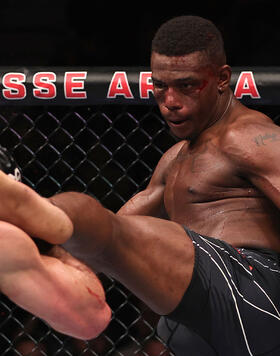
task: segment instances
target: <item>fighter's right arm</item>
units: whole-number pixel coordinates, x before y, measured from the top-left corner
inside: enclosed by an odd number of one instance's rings
[[[44,256],[40,255],[32,239],[21,230],[14,226],[2,221],[0,225],[0,291],[22,308],[43,319],[52,327],[58,331],[77,338],[90,339],[99,335],[107,326],[111,317],[111,311],[106,303],[103,287],[94,273],[86,266],[59,247],[55,247],[56,251],[50,256]]]
[[[162,218],[168,218],[167,214],[164,207],[164,196],[165,182],[167,175],[172,163],[177,156],[179,151],[185,143],[185,141],[180,141],[165,152],[158,163],[149,183],[145,190],[141,191],[135,195],[122,206],[119,210],[117,214],[120,215],[135,215],[150,216]]]

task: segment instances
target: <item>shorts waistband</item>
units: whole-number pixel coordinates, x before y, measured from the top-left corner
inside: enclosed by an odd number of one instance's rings
[[[258,247],[254,246],[239,246],[237,247],[230,245],[234,248],[245,254],[248,253],[254,253],[263,256],[263,257],[272,259],[280,262],[280,253],[276,251],[271,249]],[[200,234],[188,228],[187,226],[183,225],[183,227],[187,233],[190,237],[195,237],[195,235],[200,235],[203,237],[210,239],[215,239],[220,241],[225,242],[225,241],[211,237]]]
[[[264,257],[272,259],[278,261],[280,261],[280,253],[277,252],[273,250],[267,248],[263,248],[247,246],[242,246],[244,247],[238,247],[236,248],[245,254],[247,253],[245,252],[255,253],[263,256]]]

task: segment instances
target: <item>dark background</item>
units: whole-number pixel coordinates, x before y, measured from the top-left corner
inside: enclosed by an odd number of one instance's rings
[[[124,6],[122,2],[89,1],[77,0],[30,0],[26,1],[12,0],[1,1],[0,16],[0,66],[7,66],[12,65],[22,66],[149,66],[150,44],[155,31],[161,23],[174,16],[189,14],[193,14],[207,17],[216,23],[224,36],[229,65],[235,66],[279,66],[280,33],[278,1],[266,0],[203,1],[199,0],[182,2],[182,6],[176,5],[176,2],[127,2]]]

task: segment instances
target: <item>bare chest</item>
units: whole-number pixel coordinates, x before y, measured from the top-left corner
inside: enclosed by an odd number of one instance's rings
[[[215,201],[231,197],[236,197],[245,194],[249,194],[252,189],[248,183],[237,176],[233,166],[212,143],[207,143],[202,146],[194,150],[186,149],[179,153],[171,166],[166,178],[165,192],[164,197],[166,210],[169,212],[180,209],[186,210],[191,204]]]

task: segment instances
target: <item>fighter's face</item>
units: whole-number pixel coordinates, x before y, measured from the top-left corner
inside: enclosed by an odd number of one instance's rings
[[[173,134],[181,139],[192,139],[198,136],[213,120],[217,112],[218,88],[218,79],[212,66],[207,63],[204,56],[199,52],[195,52],[188,55],[176,57],[170,57],[153,52],[151,59],[152,76],[154,87],[154,95],[162,115],[165,119]]]

